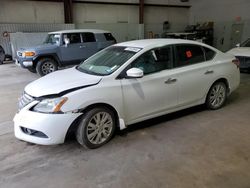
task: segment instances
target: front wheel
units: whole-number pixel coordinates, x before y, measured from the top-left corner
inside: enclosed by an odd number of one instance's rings
[[[55,71],[58,70],[58,66],[56,62],[53,59],[49,58],[44,58],[40,59],[37,63],[36,68],[37,73],[41,76],[43,76]]]
[[[115,117],[113,112],[107,108],[101,107],[97,108],[92,109],[84,114],[76,132],[76,138],[79,143],[84,146],[91,149],[97,148],[105,144],[113,137],[115,130]]]
[[[227,88],[225,84],[226,83],[220,82],[216,82],[216,83],[212,85],[207,95],[206,104],[209,109],[214,110],[221,108],[224,104],[226,100],[227,96]]]

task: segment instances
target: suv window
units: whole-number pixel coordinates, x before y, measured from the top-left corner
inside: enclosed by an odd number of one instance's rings
[[[131,65],[131,67],[139,68],[139,69],[143,70],[143,71],[145,75],[148,74],[153,73],[170,68],[171,66],[171,47],[162,47],[164,48],[160,48],[152,50],[151,50],[143,54],[134,61]]]
[[[212,60],[214,57],[216,53],[217,52],[215,52],[212,50],[208,48],[204,47],[203,48],[205,53],[206,61]]]
[[[115,39],[112,35],[111,33],[104,33],[104,35],[107,41],[115,41]]]
[[[77,43],[81,43],[81,38],[79,33],[66,33],[64,34],[63,35],[63,39],[67,38],[69,39],[71,45],[72,44]],[[63,43],[65,43],[64,40],[63,41]]]
[[[95,37],[93,33],[82,33],[83,42],[96,42],[96,41]]]
[[[197,45],[181,44],[183,45],[176,45],[176,60],[174,66],[175,67],[180,67],[194,64],[199,63],[205,61],[205,56],[203,51],[201,47]]]

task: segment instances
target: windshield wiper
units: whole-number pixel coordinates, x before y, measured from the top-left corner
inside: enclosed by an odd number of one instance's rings
[[[92,75],[101,76],[106,76],[106,74],[97,73],[89,70],[83,69],[79,66],[76,66],[76,68],[78,71]]]

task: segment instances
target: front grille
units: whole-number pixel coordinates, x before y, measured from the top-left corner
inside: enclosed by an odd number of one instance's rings
[[[34,98],[24,92],[20,98],[19,99],[19,107],[18,105],[19,110],[20,110],[27,105],[33,101],[34,101]]]
[[[17,56],[22,57],[22,52],[18,51],[17,54]]]

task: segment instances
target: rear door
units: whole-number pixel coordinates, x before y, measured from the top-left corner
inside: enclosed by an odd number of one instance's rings
[[[176,76],[178,80],[179,93],[178,102],[179,105],[187,105],[195,103],[199,101],[205,97],[207,93],[208,88],[214,80],[215,74],[214,64],[212,59],[216,53],[210,49],[197,45],[185,44],[175,45],[175,56],[174,69],[176,72]]]
[[[96,39],[94,33],[88,32],[84,32],[86,33],[81,33],[82,39],[83,42],[81,46],[82,54],[82,58],[85,59],[86,59],[94,54],[98,52],[98,48]]]

